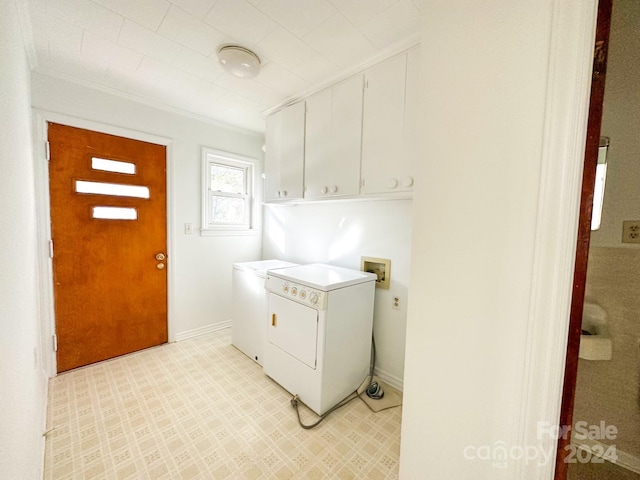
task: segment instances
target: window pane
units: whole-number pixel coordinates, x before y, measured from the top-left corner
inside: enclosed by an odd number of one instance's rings
[[[607,168],[607,163],[602,163],[597,165],[596,176],[595,181],[593,203],[591,230],[597,230],[600,228],[601,224],[604,196]]]
[[[245,193],[245,169],[217,164],[211,164],[211,191],[219,191],[227,193]]]
[[[211,196],[211,203],[212,223],[244,224],[246,221],[246,200],[241,198],[217,196]]]
[[[92,217],[98,219],[110,219],[133,220],[137,220],[137,210],[134,208],[117,207],[99,206],[93,207]]]
[[[92,157],[92,169],[110,172],[129,174],[136,174],[136,165],[132,163],[105,159],[94,157]]]
[[[120,196],[143,198],[150,198],[150,193],[149,188],[144,186],[128,185],[105,183],[86,181],[76,181],[76,192],[80,193],[97,194]]]

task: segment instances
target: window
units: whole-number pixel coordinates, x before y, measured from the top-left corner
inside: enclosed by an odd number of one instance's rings
[[[250,232],[252,228],[253,190],[253,163],[250,159],[231,154],[210,149],[204,147],[203,152],[203,220],[202,231],[205,235],[209,232]]]
[[[96,157],[92,157],[92,169],[115,173],[120,173],[133,175],[136,174],[136,166],[134,163],[104,159]]]
[[[94,194],[131,197],[142,198],[146,199],[150,198],[150,191],[148,187],[144,186],[117,184],[78,180],[75,183],[75,192],[80,193]]]
[[[601,137],[600,141],[595,182],[594,191],[593,206],[591,226],[591,230],[598,230],[601,225],[602,214],[604,199],[605,187],[607,168],[607,155],[610,141],[608,137]]]
[[[99,219],[124,220],[137,220],[137,209],[135,208],[122,207],[102,206],[94,206],[92,209],[92,218]]]

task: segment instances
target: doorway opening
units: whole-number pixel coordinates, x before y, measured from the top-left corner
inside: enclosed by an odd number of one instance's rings
[[[638,403],[640,358],[638,335],[640,326],[640,246],[624,243],[624,220],[640,220],[640,212],[626,185],[635,185],[640,166],[636,160],[640,145],[636,139],[640,121],[640,101],[637,97],[640,82],[637,70],[640,66],[640,5],[636,2],[601,0],[599,4],[589,117],[569,337],[560,425],[571,427],[571,433],[559,439],[555,479],[559,480],[579,478],[603,478],[640,479],[640,408]],[[608,173],[600,226],[592,231],[592,209],[600,154],[609,141],[607,156]]]

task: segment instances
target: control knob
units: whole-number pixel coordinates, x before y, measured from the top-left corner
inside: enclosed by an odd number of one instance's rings
[[[318,303],[319,297],[318,293],[314,292],[312,292],[309,296],[309,300],[311,304],[315,304],[314,305]]]

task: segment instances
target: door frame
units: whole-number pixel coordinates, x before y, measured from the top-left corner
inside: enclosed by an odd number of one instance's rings
[[[572,426],[578,371],[580,336],[587,277],[587,271],[591,232],[591,223],[595,180],[601,134],[606,77],[607,60],[612,12],[612,0],[599,0],[591,89],[585,150],[583,174],[574,273],[572,298],[561,408],[559,422],[559,426]],[[566,480],[568,473],[568,464],[564,461],[569,454],[565,449],[571,442],[570,434],[565,437],[561,436],[558,440],[554,480]]]
[[[169,260],[175,257],[175,242],[174,233],[175,229],[174,188],[173,182],[174,161],[172,144],[173,139],[149,133],[115,126],[58,113],[33,108],[33,140],[37,228],[38,261],[40,292],[40,313],[41,347],[43,354],[43,368],[46,375],[50,378],[57,376],[57,363],[53,340],[56,327],[54,304],[53,264],[49,251],[49,242],[51,238],[51,223],[47,147],[49,122],[161,145],[166,146],[166,175],[167,253]],[[173,303],[172,296],[175,283],[174,268],[172,264],[167,273],[167,320],[168,342],[175,342]]]
[[[519,412],[514,422],[510,440],[517,446],[536,449],[548,456],[548,461],[531,462],[521,457],[513,466],[514,478],[531,479],[552,479],[554,474],[557,439],[549,429],[558,423],[565,366],[579,210],[592,69],[597,0],[575,3],[557,0],[551,2],[549,25],[550,32],[548,79],[545,98],[544,129],[541,147],[540,177],[537,210],[529,302],[529,314],[522,332],[522,341],[525,347],[523,358],[522,382],[513,402],[519,406]]]

